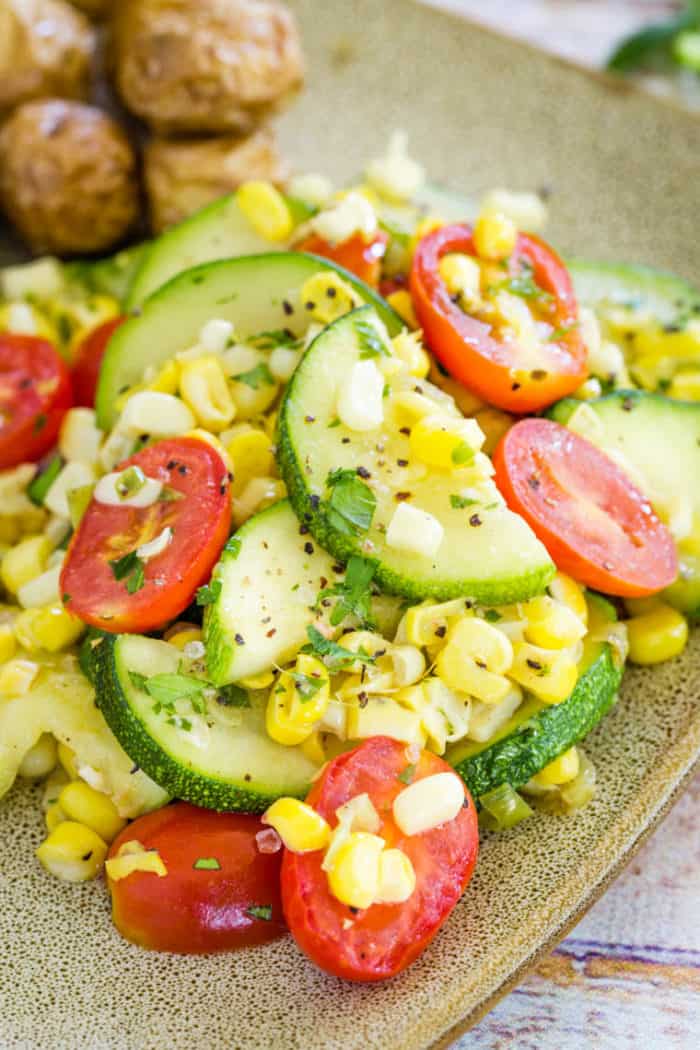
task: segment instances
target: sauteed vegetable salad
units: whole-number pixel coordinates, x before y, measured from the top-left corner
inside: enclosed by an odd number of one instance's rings
[[[203,953],[261,943],[290,931],[303,951],[324,970],[355,980],[380,980],[403,970],[431,940],[467,886],[477,858],[479,828],[504,831],[539,809],[569,815],[592,799],[599,775],[580,742],[615,703],[625,661],[650,664],[679,655],[700,609],[700,497],[694,484],[700,453],[700,296],[682,280],[642,267],[564,260],[539,235],[545,208],[536,196],[495,191],[477,204],[432,187],[398,135],[355,185],[338,191],[321,175],[297,176],[282,192],[266,182],[249,182],[149,243],[98,263],[63,264],[49,258],[2,272],[0,318],[0,576],[4,593],[0,641],[0,794],[19,776],[42,782],[47,835],[36,855],[50,874],[75,883],[106,873],[117,929],[146,948]]]

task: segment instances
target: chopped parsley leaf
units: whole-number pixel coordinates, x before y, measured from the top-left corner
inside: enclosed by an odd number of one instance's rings
[[[451,460],[456,465],[463,465],[469,463],[474,457],[474,451],[465,441],[461,441],[453,450],[451,454]]]
[[[498,622],[502,619],[502,615],[498,611],[494,609],[487,609],[484,613],[484,618],[487,622],[494,623]]]
[[[397,776],[398,780],[407,785],[411,784],[414,778],[416,770],[416,764],[408,764]]]
[[[241,541],[239,537],[234,535],[229,538],[224,547],[221,554],[221,560],[229,561],[233,561],[237,559],[241,550]]]
[[[366,532],[370,528],[376,507],[376,497],[372,489],[359,478],[354,470],[338,469],[329,473],[325,484],[332,490],[326,505],[326,514],[329,525],[343,534],[353,536]]]
[[[361,647],[356,654],[333,641],[325,638],[318,629],[311,625],[307,629],[308,643],[302,647],[301,651],[316,656],[321,659],[328,669],[333,672],[341,670],[350,666],[356,661],[367,664],[373,663],[375,658],[368,654]]]
[[[184,699],[198,698],[209,684],[206,680],[187,675],[176,673],[163,673],[146,678],[144,682],[145,689],[152,698],[167,708],[177,700]]]
[[[135,688],[144,691],[146,690],[146,686],[147,680],[146,676],[134,671],[129,671],[129,677],[131,682]]]
[[[251,905],[246,910],[246,914],[252,918],[267,921],[272,921],[272,905]]]
[[[362,320],[355,320],[354,325],[360,347],[360,359],[367,359],[380,356],[390,356],[390,353],[376,329],[370,322]]]
[[[42,413],[37,415],[34,421],[33,428],[33,433],[36,434],[40,432],[46,425],[48,421],[47,416]]]
[[[330,618],[331,625],[337,626],[348,616],[356,616],[363,627],[374,627],[374,622],[371,615],[371,596],[370,585],[376,569],[376,563],[353,554],[348,563],[344,580],[320,591],[317,600],[317,609],[324,598],[337,596],[337,601]]]
[[[251,706],[249,697],[247,692],[244,688],[233,683],[219,688],[216,700],[217,703],[226,707],[249,708]]]
[[[217,858],[213,857],[200,857],[194,862],[193,867],[194,870],[204,870],[206,871],[221,870],[221,865]]]
[[[108,562],[116,580],[120,581],[124,580],[127,591],[130,595],[135,593],[145,585],[144,564],[135,550],[119,558]]]
[[[326,680],[323,676],[316,677],[299,672],[290,672],[296,690],[302,703],[312,699],[319,691],[326,682]]]
[[[475,499],[461,496],[457,494],[450,494],[450,500],[451,506],[455,509],[462,509],[476,505],[479,501]]]
[[[202,606],[213,604],[218,599],[222,586],[221,580],[217,579],[212,579],[210,583],[201,587],[197,590],[196,601],[197,605]]]
[[[275,385],[275,380],[266,362],[260,362],[259,364],[247,371],[236,375],[232,377],[235,381],[243,383],[255,390],[259,389],[261,385]]]

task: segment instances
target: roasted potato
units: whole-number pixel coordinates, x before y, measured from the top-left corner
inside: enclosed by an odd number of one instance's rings
[[[90,65],[95,46],[94,31],[83,15],[63,0],[0,0],[0,113],[6,112],[22,102],[41,97],[58,96],[69,98],[86,98],[89,86]]]
[[[126,234],[138,215],[139,198],[134,151],[121,128],[101,110],[81,103],[62,100],[39,100],[19,106],[0,131],[0,204],[32,249],[57,253],[87,253],[108,249]]]
[[[105,17],[110,14],[113,7],[118,0],[69,0],[73,5],[83,11],[89,16],[96,19]]]
[[[278,152],[274,134],[270,128],[262,128],[247,137],[228,136],[205,139],[175,140],[152,140],[144,151],[144,176],[153,230],[158,232],[178,222],[216,198],[234,190],[243,182],[252,179],[262,179],[281,184],[287,179],[288,171]]]
[[[300,83],[303,75],[303,62],[297,26],[289,10],[274,0],[123,0],[115,7],[112,44],[117,88],[126,106],[161,134],[248,132],[271,110],[277,108]]]

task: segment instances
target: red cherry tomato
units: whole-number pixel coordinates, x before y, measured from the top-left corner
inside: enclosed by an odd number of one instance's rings
[[[315,234],[308,237],[296,246],[296,250],[322,256],[351,272],[367,284],[373,287],[378,286],[381,269],[381,263],[386,251],[389,236],[382,230],[367,238],[358,232],[346,240],[335,245]]]
[[[237,949],[273,940],[286,933],[280,899],[280,868],[282,852],[260,853],[255,836],[264,829],[257,817],[244,814],[215,812],[179,802],[138,819],[124,829],[109,849],[109,857],[115,857],[123,844],[134,840],[147,849],[157,849],[168,873],[164,876],[138,871],[118,880],[107,879],[112,898],[112,915],[115,926],[126,939],[145,948],[176,953],[195,954]]]
[[[101,363],[108,343],[113,333],[127,318],[123,316],[111,319],[99,325],[87,334],[78,349],[73,365],[72,373],[75,398],[75,403],[81,406],[94,407],[96,391],[98,382]]]
[[[204,441],[183,436],[160,441],[126,460],[119,469],[138,465],[147,477],[162,481],[170,498],[160,499],[146,508],[107,505],[92,499],[69,546],[60,584],[67,608],[89,624],[113,632],[145,632],[156,629],[182,612],[191,602],[198,587],[208,579],[229,534],[231,514],[228,471],[217,451]],[[142,544],[156,538],[168,526],[173,536],[165,550],[141,564],[134,552]],[[133,559],[120,567],[113,564],[133,552]]]
[[[671,584],[678,575],[677,551],[671,534],[655,514],[646,498],[613,461],[588,441],[555,422],[544,419],[525,419],[514,425],[502,439],[493,456],[497,484],[510,508],[525,518],[549,552],[557,567],[587,586],[613,596],[636,597],[652,594]]]
[[[3,332],[0,336],[0,469],[6,469],[28,461],[37,462],[55,443],[63,416],[72,405],[72,395],[70,375],[64,362],[52,345],[45,340],[32,336]]]
[[[306,799],[333,827],[337,824],[335,809],[360,793],[367,792],[382,820],[381,834],[390,847],[398,847],[410,857],[416,876],[416,888],[408,900],[400,904],[377,904],[357,913],[330,894],[327,875],[321,868],[323,852],[297,854],[286,850],[282,867],[282,895],[285,918],[299,947],[324,971],[356,981],[375,981],[390,978],[404,969],[423,951],[445,921],[469,882],[478,853],[478,830],[475,806],[465,786],[465,805],[453,821],[421,834],[406,837],[392,820],[392,800],[407,786],[399,777],[410,777],[415,781],[434,774],[454,771],[438,756],[423,750],[417,763],[408,759],[405,745],[385,737],[375,737],[330,762]]]
[[[381,279],[379,283],[379,291],[383,298],[386,298],[397,291],[407,290],[408,282],[408,277],[401,274],[391,277]]]
[[[498,315],[486,310],[468,314],[453,301],[439,272],[440,259],[451,252],[476,256],[472,227],[465,224],[438,228],[421,240],[414,255],[409,283],[415,311],[431,350],[452,376],[485,401],[512,413],[530,413],[545,407],[576,389],[586,377],[586,352],[577,326],[578,312],[571,280],[564,264],[550,247],[532,235],[519,234],[514,252],[502,277],[504,283],[519,277],[530,276],[535,295],[526,301],[538,320],[546,321],[551,327],[549,340],[539,341],[536,359],[516,342],[500,334]]]

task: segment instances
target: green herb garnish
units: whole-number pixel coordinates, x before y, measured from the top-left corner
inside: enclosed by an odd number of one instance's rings
[[[226,543],[221,553],[221,560],[228,561],[233,561],[237,559],[241,550],[241,539],[237,536],[231,536]]]
[[[62,470],[64,461],[61,456],[56,455],[51,460],[46,467],[28,486],[27,493],[32,502],[38,505],[42,505],[47,494],[53,483]]]
[[[490,288],[491,292],[504,290],[511,294],[528,300],[543,301],[553,299],[552,295],[537,284],[534,278],[534,269],[528,260],[523,259],[520,263],[520,268],[518,272],[507,279]]]
[[[140,673],[133,671],[129,671],[129,677],[131,682],[135,688],[142,691],[146,691],[147,677]]]
[[[261,385],[275,385],[275,380],[266,362],[260,362],[259,364],[247,371],[233,376],[232,378],[236,381],[244,384],[255,390],[259,389]]]
[[[46,425],[48,420],[46,414],[40,413],[42,414],[37,415],[34,421],[33,428],[33,433],[36,434],[40,432]]]
[[[222,586],[221,580],[217,579],[212,579],[210,583],[199,588],[196,595],[196,604],[199,606],[204,606],[212,604],[217,600],[220,594]]]
[[[461,441],[453,450],[451,454],[451,460],[456,465],[464,465],[470,462],[474,457],[474,450],[465,441]]]
[[[502,619],[502,615],[498,611],[494,609],[487,609],[484,613],[484,618],[487,622],[492,623],[498,622]]]
[[[144,563],[134,550],[120,558],[108,562],[117,581],[125,581],[126,590],[130,594],[135,593],[145,585]]]
[[[457,494],[450,494],[450,500],[451,506],[455,509],[463,509],[478,504],[479,501],[475,499],[461,496]]]
[[[246,909],[246,914],[253,918],[271,922],[272,916],[272,905],[252,905]]]
[[[326,505],[326,514],[329,525],[345,535],[354,536],[369,531],[376,507],[376,498],[372,489],[359,478],[354,470],[340,468],[330,472],[325,483],[332,491]]]
[[[354,326],[360,348],[360,359],[367,359],[379,356],[390,356],[390,353],[376,329],[370,322],[362,320],[355,320]]]
[[[226,707],[247,708],[251,707],[249,695],[244,688],[233,683],[219,688],[216,699],[217,703]]]
[[[168,709],[176,700],[198,698],[209,685],[206,680],[179,673],[163,673],[146,678],[143,687],[152,698]]]
[[[397,776],[398,780],[407,785],[411,784],[414,778],[416,770],[416,764],[408,764]]]
[[[221,870],[221,865],[217,858],[213,857],[200,857],[194,862],[193,866],[194,870],[203,870],[208,871]]]
[[[319,691],[325,683],[326,679],[321,676],[316,677],[295,671],[290,673],[296,690],[302,703],[312,699]]]
[[[309,625],[307,631],[308,643],[302,647],[301,651],[318,657],[330,671],[335,672],[351,666],[356,661],[367,664],[373,663],[375,658],[366,653],[361,646],[357,654],[326,638],[314,626]]]
[[[376,563],[353,554],[348,563],[344,580],[320,591],[317,600],[317,609],[324,598],[331,597],[338,597],[330,618],[331,625],[337,626],[348,616],[356,616],[363,627],[375,627],[371,614],[371,596],[370,585],[376,569]]]
[[[139,466],[132,466],[121,472],[115,483],[115,488],[117,493],[122,500],[130,497],[140,491],[146,483],[146,478],[144,473]]]

